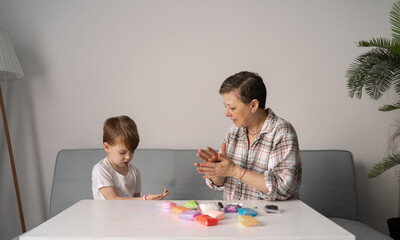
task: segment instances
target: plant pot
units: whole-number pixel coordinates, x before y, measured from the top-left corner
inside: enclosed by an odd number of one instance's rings
[[[391,218],[387,220],[388,227],[390,236],[392,238],[395,240],[400,240],[400,217],[394,217],[396,218]]]

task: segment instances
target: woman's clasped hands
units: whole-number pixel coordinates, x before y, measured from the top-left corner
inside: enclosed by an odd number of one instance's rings
[[[197,163],[193,164],[197,167],[197,171],[201,174],[204,174],[203,178],[224,178],[230,176],[234,176],[236,171],[238,167],[233,163],[233,161],[226,157],[226,145],[224,142],[221,147],[221,153],[217,153],[216,151],[209,147],[206,148],[206,150],[200,149],[198,151],[197,156],[205,162],[201,163]]]

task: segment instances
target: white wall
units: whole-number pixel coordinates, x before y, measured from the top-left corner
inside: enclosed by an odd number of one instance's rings
[[[225,77],[242,70],[257,71],[265,80],[268,90],[267,105],[273,108],[276,114],[290,121],[298,132],[301,149],[346,149],[354,154],[356,168],[361,221],[387,234],[386,219],[397,215],[398,184],[394,168],[376,179],[367,179],[366,175],[373,164],[386,155],[387,137],[399,114],[378,112],[378,106],[398,100],[393,94],[387,94],[379,101],[350,99],[346,87],[345,72],[352,60],[365,49],[356,48],[355,42],[373,37],[391,37],[389,14],[394,1],[368,0],[349,0],[221,1],[198,1],[68,0],[0,0],[0,28],[9,34],[26,76],[21,80],[1,83],[4,94],[27,227],[31,229],[45,220],[48,213],[53,170],[57,151],[68,148],[101,148],[102,124],[107,117],[124,114],[129,115],[137,122],[141,136],[140,148],[174,148],[195,149],[207,146],[219,146],[227,130],[233,124],[223,115],[224,109],[218,89]],[[2,123],[0,129],[0,216],[0,239],[6,239],[20,233],[19,219]]]

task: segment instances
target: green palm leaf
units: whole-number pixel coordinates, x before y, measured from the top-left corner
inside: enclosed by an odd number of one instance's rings
[[[372,38],[372,39],[367,41],[363,40],[359,41],[358,44],[359,47],[376,47],[380,48],[391,49],[393,46],[392,42],[390,39],[382,38]]]
[[[392,84],[394,85],[394,89],[397,94],[400,95],[400,66],[398,66],[398,67],[394,69],[391,73],[392,75],[392,79],[393,83]]]
[[[374,47],[382,49],[386,49],[390,51],[390,53],[397,57],[397,58],[400,57],[400,42],[393,38],[392,40],[385,38],[371,38],[373,39],[367,41],[363,40],[359,41],[357,46],[360,47]]]
[[[377,61],[373,60],[377,58],[373,55],[377,55],[372,51],[363,54],[357,57],[351,65],[346,73],[348,80],[347,86],[349,90],[349,95],[352,97],[356,96],[357,98],[361,98],[363,89],[365,85],[368,74]]]
[[[393,76],[393,72],[396,67],[400,66],[400,59],[391,52],[390,47],[390,41],[385,39],[375,39],[368,41],[360,41],[360,46],[383,46],[380,48],[375,48],[357,57],[346,72],[346,76],[348,79],[347,87],[349,90],[350,97],[354,97],[361,98],[364,87],[368,95],[373,99],[379,99],[385,91],[389,89],[392,84]]]
[[[397,102],[391,105],[385,105],[379,108],[380,111],[392,111],[398,109],[400,109],[400,101]]]
[[[391,30],[393,31],[392,35],[395,42],[399,43],[400,45],[400,4],[398,1],[396,4],[395,2],[390,13],[390,22],[392,26]]]
[[[371,170],[368,174],[369,179],[370,178],[373,178],[379,176],[380,174],[393,167],[400,163],[400,153],[395,153],[385,157],[383,160],[373,166]]]
[[[368,175],[368,178],[372,178],[380,175],[380,174],[393,167],[400,163],[400,153],[396,153],[389,155],[386,157],[380,162],[375,164],[371,170]]]
[[[392,67],[389,61],[385,60],[381,61],[378,61],[372,66],[366,79],[366,82],[365,89],[370,98],[375,99],[379,99],[382,95],[383,93],[389,89],[391,84],[392,78],[388,77],[389,75],[390,77],[390,72]]]

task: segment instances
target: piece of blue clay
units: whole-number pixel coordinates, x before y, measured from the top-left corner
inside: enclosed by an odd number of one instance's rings
[[[240,215],[246,215],[255,216],[259,213],[255,210],[250,208],[242,208],[238,209],[239,216]]]

